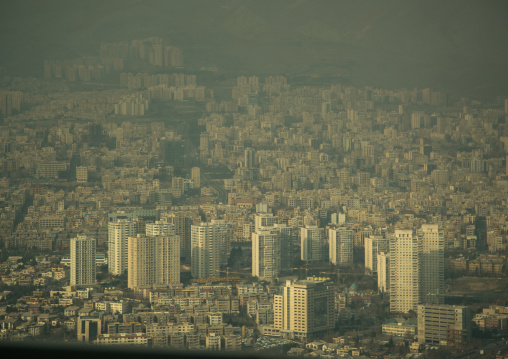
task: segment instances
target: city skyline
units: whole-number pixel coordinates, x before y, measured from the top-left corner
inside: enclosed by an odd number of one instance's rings
[[[0,91],[0,343],[78,342],[106,345],[134,345],[141,348],[253,353],[263,355],[341,358],[507,357],[508,283],[508,126],[507,47],[502,44],[507,6],[501,1],[406,2],[281,0],[276,2],[230,0],[65,2],[25,0],[0,4]]]

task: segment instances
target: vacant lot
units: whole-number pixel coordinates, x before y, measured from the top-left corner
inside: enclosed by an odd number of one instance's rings
[[[489,278],[467,277],[457,279],[453,280],[448,286],[449,293],[467,293],[471,294],[475,292],[498,291],[504,291],[508,289],[508,279],[504,278]]]

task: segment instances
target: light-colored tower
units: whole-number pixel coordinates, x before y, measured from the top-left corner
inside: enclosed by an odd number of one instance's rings
[[[211,224],[218,227],[218,231],[220,247],[220,266],[227,266],[228,261],[231,250],[231,239],[232,225],[230,222],[223,220],[211,220]]]
[[[313,261],[324,261],[326,252],[325,253],[324,233],[324,229],[316,226],[307,226],[301,229],[301,259],[308,262]]]
[[[280,231],[272,228],[267,228],[265,229],[260,229],[252,234],[252,275],[262,280],[272,280],[278,277],[281,269],[281,244]]]
[[[293,266],[293,251],[294,241],[296,236],[295,229],[284,224],[275,224],[271,227],[262,227],[252,234],[252,275],[262,279],[271,280],[277,278],[280,273],[286,271],[290,271]]]
[[[281,272],[291,271],[294,266],[293,264],[294,260],[294,246],[298,236],[297,228],[293,227],[290,227],[285,224],[274,224],[274,229],[278,230],[280,238],[281,246],[281,254],[280,258],[281,262]]]
[[[70,285],[92,285],[96,283],[96,239],[88,237],[84,235],[78,235],[77,237],[70,240],[70,255],[71,259],[70,274]]]
[[[364,242],[365,254],[365,270],[366,274],[372,274],[377,273],[377,257],[378,253],[382,252],[387,253],[389,248],[389,241],[381,236],[376,236],[372,235],[365,238]]]
[[[329,228],[329,261],[335,265],[349,265],[353,263],[353,247],[354,235],[353,231],[345,228]]]
[[[146,226],[146,236],[151,237],[155,236],[168,235],[174,235],[176,234],[175,225],[172,223],[165,222],[161,221],[157,221],[154,223],[147,223]]]
[[[220,238],[219,227],[210,223],[202,223],[199,225],[191,225],[191,274],[194,279],[199,279],[219,277],[220,263]]]
[[[156,237],[156,251],[155,255],[156,259],[156,273],[155,284],[162,285],[171,285],[180,283],[180,237],[177,235],[163,235]]]
[[[174,213],[167,219],[175,225],[176,234],[180,236],[180,249],[181,257],[184,257],[186,262],[190,263],[191,257],[191,231],[192,219],[184,214]]]
[[[255,231],[259,230],[265,227],[271,227],[278,222],[278,217],[272,215],[274,214],[271,213],[257,213],[255,216]]]
[[[149,287],[153,285],[165,285],[178,284],[180,281],[180,249],[179,236],[175,235],[164,235],[153,237],[138,234],[137,237],[128,237],[128,258],[129,262],[128,275],[128,287],[133,289],[143,287]]]
[[[127,238],[130,237],[135,236],[136,232],[135,222],[125,219],[120,219],[115,222],[108,222],[108,265],[110,274],[120,275],[127,269],[128,249],[128,245]]]
[[[191,178],[193,182],[194,186],[194,188],[199,188],[201,187],[200,182],[201,182],[200,169],[199,167],[193,167],[191,171]]]
[[[294,283],[288,281],[282,289],[282,294],[274,295],[274,327],[283,331],[292,331],[297,338],[312,338],[315,334],[325,332],[334,328],[335,324],[335,313],[334,290],[329,282],[309,281],[295,281]]]
[[[418,234],[420,245],[420,300],[422,304],[444,304],[444,240],[443,233],[439,231],[438,224],[423,224]]]
[[[380,292],[389,292],[390,284],[389,256],[389,253],[379,252],[377,255],[377,268],[378,290]]]
[[[420,279],[419,262],[419,251],[418,240],[411,230],[396,230],[394,235],[390,240],[390,312],[406,313],[411,310],[415,310],[420,301],[420,292],[419,283]]]
[[[156,243],[154,237],[147,237],[144,235],[139,234],[135,237],[128,237],[128,287],[132,289],[152,285],[155,277],[155,256],[154,258]]]

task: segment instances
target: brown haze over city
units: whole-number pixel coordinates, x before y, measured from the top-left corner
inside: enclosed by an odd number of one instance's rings
[[[506,94],[508,49],[504,40],[508,31],[505,19],[508,8],[506,1],[408,1],[400,0],[378,1],[285,1],[195,1],[135,1],[131,0],[95,1],[54,1],[3,1],[0,5],[0,42],[3,46],[0,56],[0,64],[17,74],[41,75],[43,59],[87,56],[97,52],[100,42],[129,41],[135,38],[162,37],[184,50],[187,67],[217,66],[221,71],[273,74],[295,73],[347,77],[353,84],[392,87],[429,87],[460,92],[481,97]]]
[[[178,0],[0,0],[0,343],[61,342],[135,345],[175,350],[245,351],[334,358],[474,358],[487,353],[489,358],[508,359],[508,46],[508,1],[453,0]]]

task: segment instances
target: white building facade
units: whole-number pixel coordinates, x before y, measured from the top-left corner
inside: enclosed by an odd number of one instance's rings
[[[329,261],[335,265],[349,265],[353,263],[353,255],[354,235],[353,231],[345,228],[329,228]]]
[[[119,219],[116,221],[108,223],[108,263],[109,273],[116,275],[120,275],[127,269],[128,249],[128,237],[136,236],[136,229],[134,221],[126,219]]]
[[[419,284],[420,280],[419,261],[419,253],[418,238],[414,236],[412,230],[396,230],[393,237],[390,240],[390,312],[406,313],[412,310],[416,310],[416,306],[420,303],[420,291]]]
[[[96,239],[88,237],[84,235],[78,235],[77,237],[70,240],[70,255],[71,259],[70,264],[70,285],[92,285],[96,283]]]

